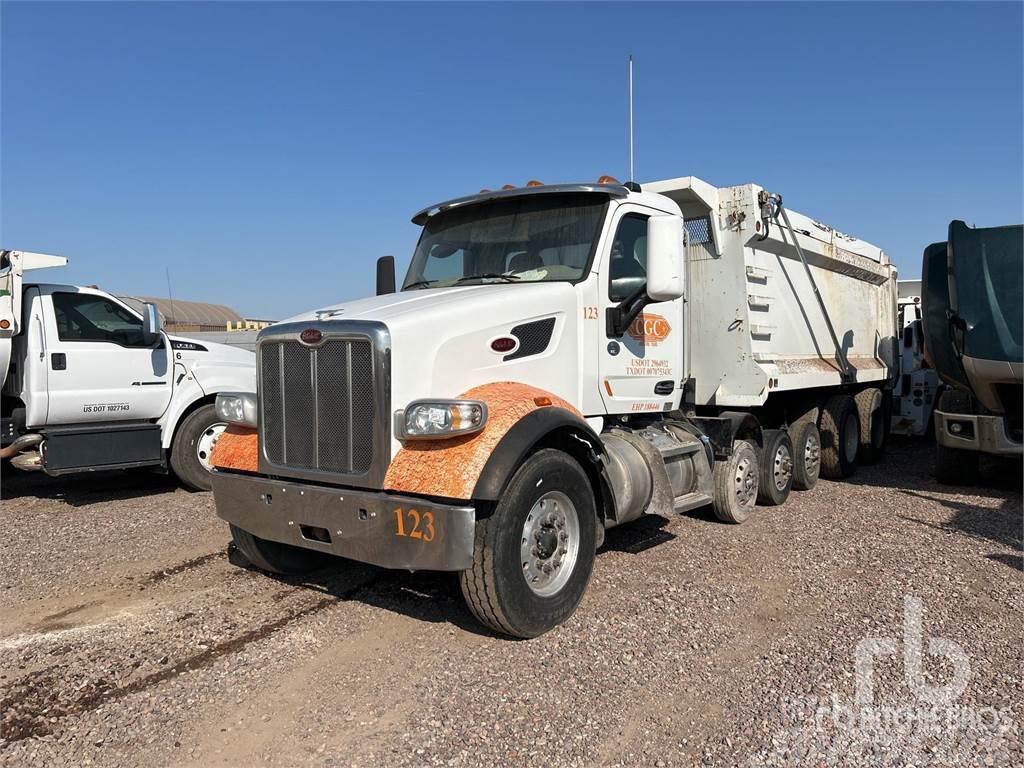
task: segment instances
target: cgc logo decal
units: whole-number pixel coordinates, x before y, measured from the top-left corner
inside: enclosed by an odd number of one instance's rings
[[[644,313],[640,315],[632,322],[627,330],[628,335],[646,346],[656,346],[667,339],[671,332],[671,327],[668,321],[661,315]]]

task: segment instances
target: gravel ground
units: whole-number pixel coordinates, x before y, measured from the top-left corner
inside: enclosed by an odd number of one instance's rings
[[[156,476],[105,475],[59,480],[4,471],[0,555],[0,766],[268,765],[273,766],[527,766],[1024,765],[1021,703],[1024,699],[1024,582],[1020,469],[1012,464],[987,465],[983,485],[972,490],[938,486],[931,477],[930,445],[900,441],[881,465],[863,468],[848,483],[823,482],[779,508],[762,508],[742,527],[719,525],[705,510],[666,519],[651,517],[609,533],[583,606],[566,625],[534,641],[510,641],[482,632],[464,607],[451,574],[406,574],[346,563],[303,581],[270,578],[239,565],[207,494],[191,494]]]

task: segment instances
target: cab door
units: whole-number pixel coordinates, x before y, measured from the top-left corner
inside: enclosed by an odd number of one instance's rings
[[[46,345],[44,362],[47,367],[48,409],[46,423],[50,425],[135,420],[152,420],[161,416],[170,401],[172,386],[172,366],[166,337],[162,336],[156,347],[143,344],[143,321],[135,312],[106,294],[88,289],[55,287],[45,291],[43,298]]]
[[[24,313],[20,334],[16,339],[16,357],[18,368],[18,380],[10,383],[14,389],[13,394],[21,398],[25,405],[26,426],[30,428],[45,425],[49,402],[44,321],[41,293],[39,287],[31,286],[25,289],[23,300]]]
[[[608,335],[608,311],[645,287],[647,267],[647,224],[650,216],[662,213],[635,205],[622,205],[616,212],[612,224],[613,235],[602,258],[600,307],[604,333],[599,357],[601,395],[608,413],[622,414],[674,410],[679,401],[683,367],[684,340],[682,299],[647,304],[622,335]]]

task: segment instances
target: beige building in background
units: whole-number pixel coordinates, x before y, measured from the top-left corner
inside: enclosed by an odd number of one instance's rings
[[[240,330],[258,330],[274,321],[247,319],[226,305],[140,296],[120,296],[121,299],[137,310],[141,311],[142,305],[148,302],[155,304],[160,313],[167,331],[175,333],[218,332]]]

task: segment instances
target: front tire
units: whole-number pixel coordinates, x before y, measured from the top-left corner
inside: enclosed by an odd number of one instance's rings
[[[207,404],[198,408],[187,416],[178,429],[171,447],[170,461],[173,472],[185,486],[193,490],[207,491],[212,489],[212,480],[210,458],[217,440],[228,425],[218,418],[213,404]]]
[[[596,505],[590,483],[582,467],[572,457],[555,449],[543,449],[530,456],[515,473],[492,514],[476,523],[473,567],[460,573],[460,586],[468,607],[480,622],[497,632],[521,638],[534,638],[567,620],[580,603],[592,573],[596,546]]]
[[[770,506],[782,505],[787,499],[793,486],[794,472],[794,451],[793,444],[787,432],[783,430],[763,430],[764,447],[762,453],[757,498],[759,503]]]
[[[964,486],[977,484],[980,476],[980,467],[978,454],[975,452],[949,448],[937,442],[935,448],[935,475],[937,482],[947,485]]]
[[[278,575],[297,575],[314,571],[328,564],[331,556],[324,553],[260,538],[230,523],[232,539],[238,550],[252,565],[261,570]]]
[[[977,452],[946,447],[936,437],[935,450],[935,478],[940,483],[950,485],[973,485],[978,482],[980,475],[979,456]],[[955,389],[945,389],[939,397],[937,409],[943,413],[962,414],[969,414],[974,412],[970,395]]]
[[[744,522],[753,510],[757,501],[759,480],[758,454],[751,442],[744,440],[738,440],[733,443],[733,450],[728,459],[715,462],[713,469],[713,507],[715,515],[720,521],[738,524]]]

